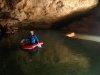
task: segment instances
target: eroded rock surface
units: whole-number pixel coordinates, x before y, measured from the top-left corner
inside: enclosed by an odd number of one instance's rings
[[[77,14],[77,15],[84,12],[84,13],[89,10],[96,7],[99,1],[100,0],[0,0],[0,32],[5,31],[3,32],[9,33],[13,33],[17,31],[18,30],[18,26],[23,27],[29,28],[27,27],[34,28],[46,29],[53,28],[57,28],[59,27],[60,29],[67,30],[73,30],[73,28],[76,32],[77,28],[79,30],[77,26],[79,25],[76,22],[74,26],[72,21],[72,25],[63,26],[62,19],[67,22],[68,22],[68,19],[73,17],[73,16]],[[85,30],[87,30],[88,25],[85,25],[84,23],[83,30],[85,26]],[[60,25],[59,22],[61,21],[62,21]],[[55,26],[56,21],[57,23]],[[66,17],[67,19],[67,20],[65,19]],[[81,27],[80,30],[82,30]],[[76,27],[76,31],[75,29]],[[61,27],[62,26],[64,27]]]
[[[30,20],[36,22],[40,22],[51,23],[61,18],[62,17],[72,14],[74,12],[81,11],[85,11],[90,9],[96,6],[98,2],[98,0],[0,0],[0,3],[1,11],[9,11],[11,16],[12,17],[13,17],[19,20],[19,21]]]

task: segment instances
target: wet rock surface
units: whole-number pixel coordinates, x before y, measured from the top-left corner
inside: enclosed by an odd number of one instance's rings
[[[18,31],[18,20],[6,19],[1,19],[0,22],[0,32],[7,33],[14,33]]]

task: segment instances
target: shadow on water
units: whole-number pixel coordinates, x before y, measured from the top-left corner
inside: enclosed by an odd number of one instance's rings
[[[32,62],[32,60],[37,53],[39,49],[37,46],[36,48],[32,49],[25,49],[19,48],[22,50],[28,53],[30,59]]]
[[[26,75],[24,73],[21,69],[20,65],[16,63],[18,62],[15,61],[16,58],[14,57],[16,56],[15,53],[18,49],[17,45],[16,44],[13,40],[13,35],[9,35],[5,34],[4,35],[0,35],[0,75]]]

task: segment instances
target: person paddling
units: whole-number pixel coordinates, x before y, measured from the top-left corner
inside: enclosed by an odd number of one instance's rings
[[[39,43],[39,41],[37,37],[34,33],[35,32],[31,30],[30,33],[31,34],[20,42],[23,43],[24,41],[28,41],[29,39],[30,43],[31,44]]]
[[[37,37],[34,33],[35,32],[31,30],[30,33],[30,35],[24,39],[20,41],[22,42],[20,43],[22,43],[29,40],[30,41],[29,45],[34,45],[32,44],[38,43],[39,45],[39,41]],[[36,54],[38,50],[36,49],[32,51],[29,51],[30,61],[32,61],[32,57]],[[41,45],[40,44],[40,46],[41,46]]]

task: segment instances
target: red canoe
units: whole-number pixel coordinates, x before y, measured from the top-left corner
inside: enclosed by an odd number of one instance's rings
[[[34,49],[35,47],[39,47],[40,45],[40,48],[42,44],[43,46],[43,42],[41,40],[39,43],[31,44],[28,42],[21,43],[21,45],[20,45],[22,49]]]

